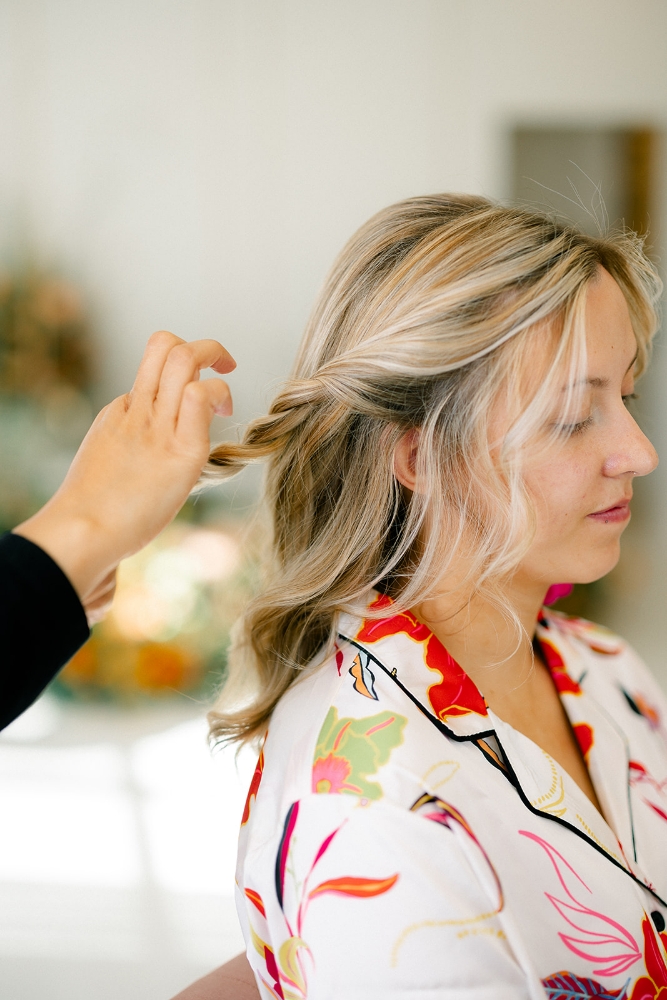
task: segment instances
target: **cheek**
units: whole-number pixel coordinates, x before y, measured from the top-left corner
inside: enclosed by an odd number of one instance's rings
[[[553,533],[556,528],[563,528],[581,523],[582,516],[589,512],[587,500],[590,484],[586,469],[577,463],[570,462],[562,464],[552,463],[539,467],[526,477],[526,485],[535,505],[538,531],[540,535]]]

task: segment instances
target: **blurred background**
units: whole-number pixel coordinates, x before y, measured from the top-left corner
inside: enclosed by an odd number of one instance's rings
[[[379,208],[403,197],[437,191],[464,191],[546,207],[596,232],[598,225],[627,223],[647,235],[649,250],[662,269],[666,234],[667,6],[660,0],[134,0],[0,0],[0,529],[8,529],[33,512],[56,489],[95,411],[129,387],[149,334],[164,327],[185,338],[220,338],[239,363],[229,380],[235,399],[234,420],[217,420],[213,437],[220,438],[263,410],[289,368],[309,310],[330,262],[353,230]],[[253,756],[208,755],[204,715],[224,666],[230,623],[253,584],[257,544],[251,519],[258,481],[250,475],[198,499],[148,550],[123,565],[114,611],[42,699],[0,738],[0,996],[13,1000],[164,999],[242,948],[232,900],[236,832]],[[604,582],[575,590],[568,608],[614,627],[634,642],[666,689],[667,520],[664,467],[637,485],[637,499],[620,566]],[[650,375],[641,383],[637,415],[661,452],[667,442],[667,358],[661,334]]]

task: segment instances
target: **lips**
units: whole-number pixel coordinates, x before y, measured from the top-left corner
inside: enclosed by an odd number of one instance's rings
[[[607,508],[600,511],[594,512],[587,516],[591,519],[605,523],[617,523],[627,520],[630,516],[630,511],[629,507],[630,499],[625,499]]]

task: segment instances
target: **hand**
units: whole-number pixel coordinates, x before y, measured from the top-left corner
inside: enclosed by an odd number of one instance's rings
[[[229,373],[236,365],[230,354],[214,339],[188,343],[163,330],[150,337],[132,391],[112,401],[98,415],[80,447],[61,487],[39,512],[13,530],[39,545],[57,562],[69,578],[93,621],[113,596],[115,571],[120,561],[143,547],[171,522],[196,483],[209,454],[209,427],[214,414],[229,415],[233,411],[229,389],[222,379],[199,380],[200,370],[209,367],[220,373]]]

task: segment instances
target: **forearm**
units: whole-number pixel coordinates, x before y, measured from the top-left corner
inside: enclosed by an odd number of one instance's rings
[[[88,638],[88,629],[83,608],[67,577],[43,549],[32,544],[30,540],[9,534],[0,537],[0,728],[6,726],[32,703],[64,664]]]
[[[259,995],[255,982],[254,976],[245,956],[242,954],[190,985],[172,1000],[259,1000]]]

